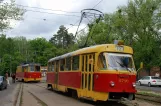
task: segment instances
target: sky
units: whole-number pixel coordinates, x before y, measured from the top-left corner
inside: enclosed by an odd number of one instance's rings
[[[24,19],[20,21],[12,21],[11,23],[12,29],[7,31],[7,33],[6,31],[7,37],[23,36],[29,39],[33,39],[38,37],[42,37],[47,39],[48,40],[57,32],[60,26],[60,25],[64,25],[67,28],[69,28],[67,32],[75,34],[77,27],[78,24],[80,19],[81,13],[80,13],[82,9],[91,8],[96,7],[93,9],[97,9],[105,13],[111,13],[115,11],[116,11],[117,7],[120,6],[125,5],[127,4],[127,0],[16,0],[16,5],[22,8],[26,9],[26,11],[24,15],[23,16]],[[90,22],[86,19],[84,19],[81,24],[79,30],[87,26],[86,25]],[[60,11],[52,11],[54,10],[62,10]],[[32,7],[37,7],[35,8],[30,8]],[[67,12],[62,12],[62,11],[66,11]]]

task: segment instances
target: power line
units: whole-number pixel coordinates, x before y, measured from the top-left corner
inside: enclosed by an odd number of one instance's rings
[[[29,8],[32,8],[44,10],[57,11],[59,11],[69,13],[81,13],[79,12],[72,12],[61,10],[56,10],[43,8],[37,7],[32,7],[23,5],[17,4],[15,5],[25,7]]]
[[[94,8],[100,4],[103,0],[101,0],[92,8]]]
[[[58,15],[70,16],[81,17],[77,15],[73,15],[63,14],[54,13],[48,12],[39,11],[31,10],[25,9],[28,11],[41,13],[53,14]]]
[[[71,27],[67,28],[67,30],[71,29],[72,27],[76,25],[79,21],[78,19]]]
[[[76,33],[78,33],[82,31],[88,27],[88,24],[87,26],[83,28]]]

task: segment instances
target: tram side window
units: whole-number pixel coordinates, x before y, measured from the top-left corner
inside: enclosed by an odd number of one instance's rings
[[[65,59],[61,59],[63,60],[60,60],[60,71],[64,71],[65,65]]]
[[[51,63],[49,63],[48,66],[48,71],[51,72]]]
[[[72,70],[79,70],[79,56],[75,56],[73,57],[72,66]]]
[[[51,71],[54,72],[54,67],[55,69],[54,65],[54,61],[50,66],[51,67]]]
[[[106,61],[105,57],[103,53],[102,53],[99,55],[98,64],[99,69],[104,70],[102,69],[107,69]]]
[[[22,72],[24,72],[24,67],[22,67]]]
[[[50,67],[49,69],[50,64],[48,63],[47,67],[48,69],[48,73],[50,71]]]
[[[71,70],[71,57],[67,57],[69,58],[66,58],[66,70],[69,71]]]

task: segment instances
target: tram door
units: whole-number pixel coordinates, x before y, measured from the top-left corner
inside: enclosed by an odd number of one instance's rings
[[[87,55],[83,55],[82,58],[82,88],[84,93],[83,96],[88,97],[92,96],[90,91],[94,90],[93,89],[93,79],[94,65],[95,57],[94,56],[96,55],[92,54],[85,54]]]
[[[56,87],[55,85],[56,90],[58,85],[58,80],[59,68],[59,61],[56,61],[56,66],[55,70],[56,68],[55,73],[55,81]]]

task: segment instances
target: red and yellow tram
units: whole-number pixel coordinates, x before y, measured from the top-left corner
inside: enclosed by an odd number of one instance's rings
[[[135,99],[135,95],[136,91],[135,87],[136,77],[136,72],[133,57],[133,49],[120,43],[116,43],[118,44],[103,44],[85,48],[53,58],[48,61],[47,83],[47,87],[60,91],[65,92],[71,93],[73,96],[77,96],[78,98],[82,98],[91,100],[95,101],[120,100],[121,96],[127,98],[131,100]]]
[[[16,74],[16,79],[21,81],[28,82],[33,81],[40,82],[41,81],[41,77],[40,64],[31,63],[29,64],[24,64],[17,67]]]

